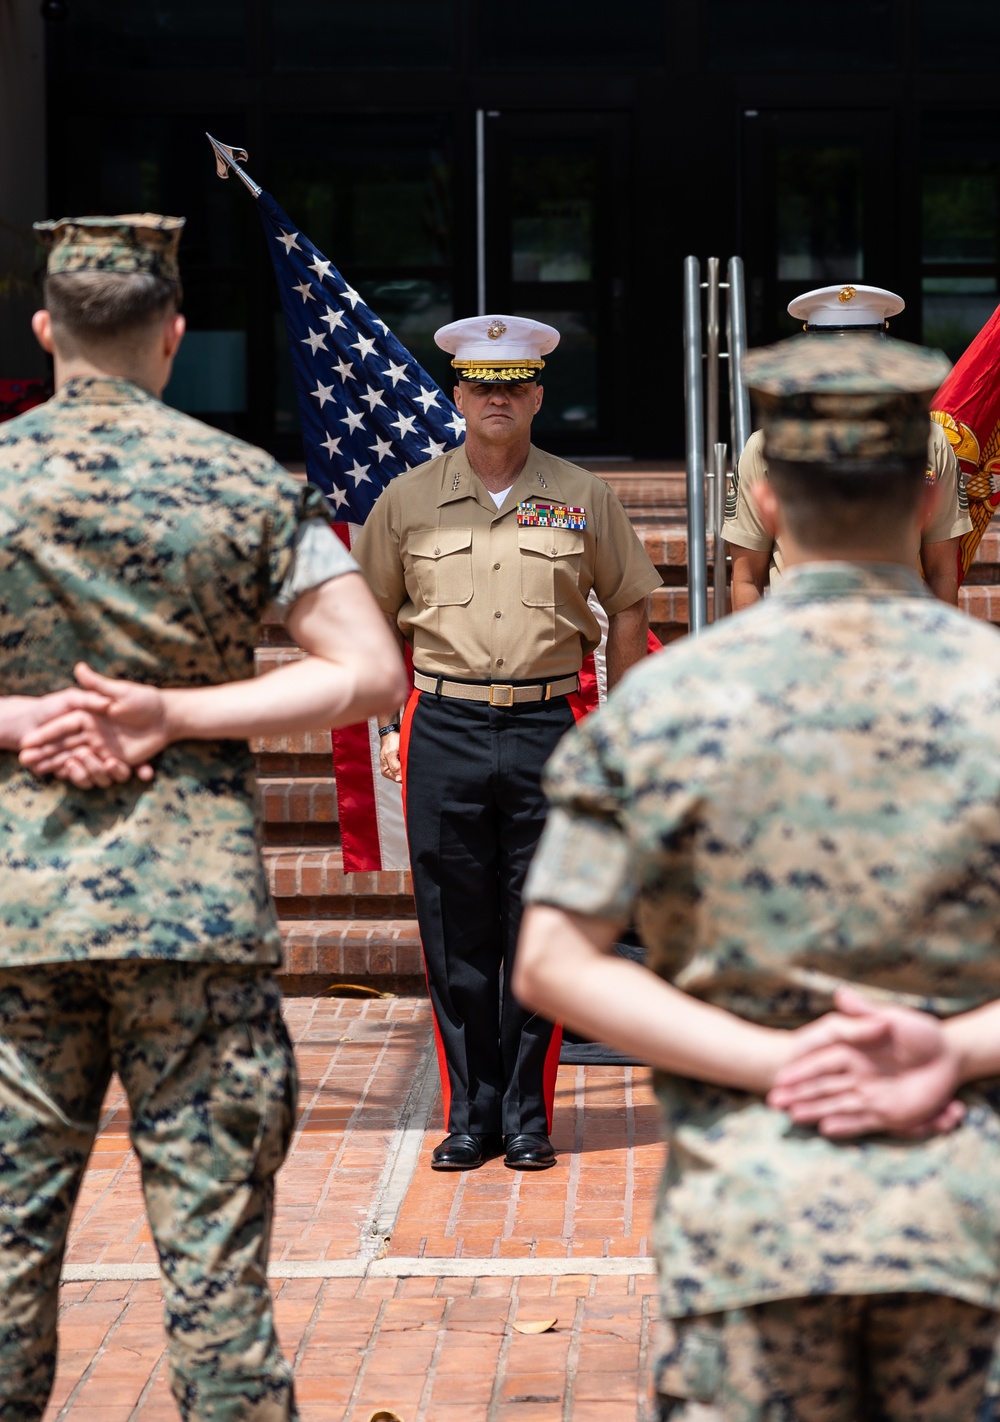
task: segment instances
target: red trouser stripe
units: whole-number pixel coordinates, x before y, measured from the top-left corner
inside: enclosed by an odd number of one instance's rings
[[[545,1059],[543,1071],[543,1092],[549,1135],[553,1131],[554,1099],[562,1038],[562,1025],[556,1022],[553,1028],[552,1035]]]
[[[401,723],[400,736],[400,758],[402,777],[402,796],[404,819],[406,814],[407,761],[413,716],[421,693],[417,688],[413,688],[406,705]],[[428,993],[431,1006],[436,1052],[442,1091],[443,1117],[446,1131],[450,1113],[451,1097],[450,1076],[448,1070],[444,1043],[434,1009],[432,996]],[[425,979],[427,975],[426,960],[425,956]]]

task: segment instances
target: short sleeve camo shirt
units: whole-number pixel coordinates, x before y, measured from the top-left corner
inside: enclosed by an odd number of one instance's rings
[[[300,485],[266,454],[169,408],[127,381],[72,380],[52,400],[0,428],[0,694],[38,694],[72,682],[73,664],[82,658],[103,673],[177,688],[251,677],[256,624],[288,574],[298,531],[305,521],[329,517],[323,496]],[[141,957],[271,964],[279,960],[279,937],[256,839],[253,759],[245,742],[178,742],[159,755],[154,782],[80,792],[62,782],[40,781],[19,766],[16,753],[0,751],[0,963],[20,965],[80,959]]]
[[[791,1028],[826,1011],[838,983],[947,1016],[1000,996],[1000,635],[932,598],[905,568],[818,564],[790,571],[771,600],[643,663],[559,747],[546,772],[552,811],[524,897],[600,918],[638,921],[653,970],[692,994],[759,1023]],[[1000,1304],[1000,1215],[993,1183],[1000,1173],[1000,1082],[979,1082],[964,1092],[968,1117],[955,1133],[915,1144],[876,1137],[853,1143],[832,1143],[747,1094],[664,1075],[657,1079],[670,1148],[656,1223],[667,1314],[682,1316],[806,1294],[928,1291],[994,1307]]]

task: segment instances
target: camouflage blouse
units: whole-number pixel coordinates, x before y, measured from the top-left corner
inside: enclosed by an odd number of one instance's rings
[[[104,674],[175,687],[192,687],[252,676],[255,628],[288,573],[298,530],[309,519],[328,517],[323,496],[303,488],[265,453],[169,408],[135,386],[119,380],[72,380],[49,402],[0,427],[0,694],[39,694],[71,683],[74,663],[83,658]],[[246,742],[178,742],[158,756],[154,782],[85,791],[30,775],[11,752],[0,752],[0,961],[8,966],[81,959],[142,957],[275,964],[280,942],[256,838],[253,760]]]
[[[840,984],[947,1016],[1000,996],[1000,635],[930,597],[907,569],[838,563],[795,568],[765,603],[647,661],[631,672],[606,705],[567,736],[548,766],[547,789],[554,808],[530,875],[525,898],[608,919],[637,919],[655,972],[696,996],[758,1023],[791,1028],[830,1009],[832,990]],[[1000,1304],[1000,1082],[981,1082],[964,1092],[969,1114],[957,1132],[918,1144],[875,1137],[852,1143],[832,1143],[747,1094],[660,1074],[657,1084],[670,1146],[656,1225],[668,1314],[679,1316],[810,1294],[918,1290],[948,1294],[990,1307]]]

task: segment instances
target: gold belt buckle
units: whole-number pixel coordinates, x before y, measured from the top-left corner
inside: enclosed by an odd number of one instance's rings
[[[508,707],[514,705],[514,688],[512,684],[491,684],[490,688],[489,705],[500,707]]]

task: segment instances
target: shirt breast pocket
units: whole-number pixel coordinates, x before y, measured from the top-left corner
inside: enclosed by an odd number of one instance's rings
[[[407,550],[421,599],[429,607],[467,604],[473,596],[472,550],[472,528],[438,528],[417,530],[409,536]]]
[[[584,534],[575,530],[527,527],[518,529],[521,575],[522,602],[528,607],[546,607],[559,606],[570,600],[579,587],[580,564],[584,548]]]

